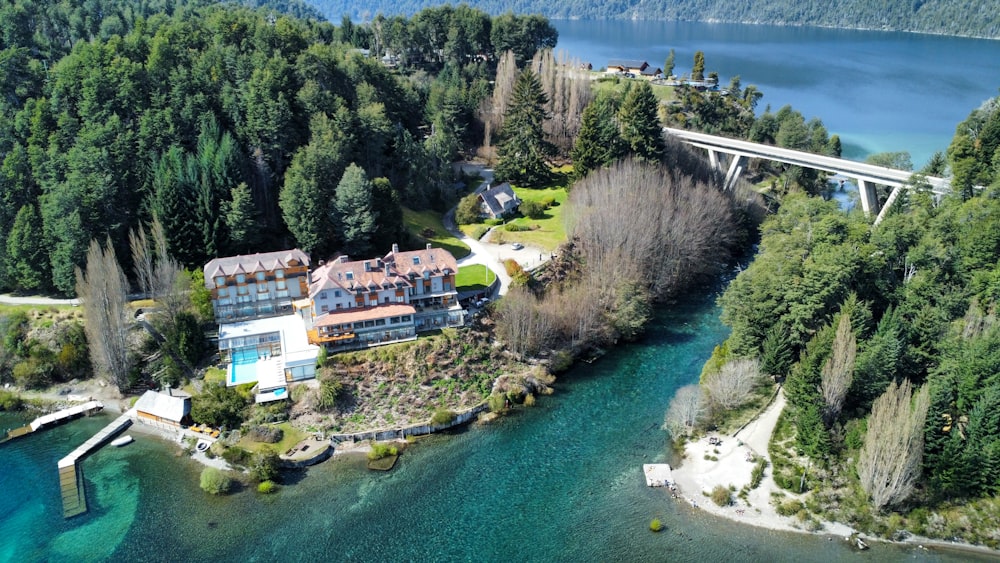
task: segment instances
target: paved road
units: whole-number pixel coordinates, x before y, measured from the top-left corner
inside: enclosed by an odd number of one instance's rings
[[[61,299],[38,296],[16,296],[8,294],[0,294],[0,303],[15,305],[79,305],[79,299]]]

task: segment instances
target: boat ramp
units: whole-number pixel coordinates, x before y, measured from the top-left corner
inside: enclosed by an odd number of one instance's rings
[[[669,464],[643,464],[643,471],[646,481],[647,486],[654,487],[672,486],[674,483],[672,476],[671,468]]]

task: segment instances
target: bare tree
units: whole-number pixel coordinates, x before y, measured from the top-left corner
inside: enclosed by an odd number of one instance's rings
[[[153,296],[170,324],[185,307],[185,301],[187,294],[183,285],[185,277],[182,266],[169,254],[166,235],[163,227],[159,220],[155,218],[150,228],[150,235],[155,251],[156,259],[151,284]]]
[[[492,134],[501,130],[507,110],[507,106],[513,92],[515,82],[519,73],[513,51],[508,50],[499,58],[491,106],[489,112],[489,118],[485,123],[484,145],[488,147],[492,144]]]
[[[925,385],[911,402],[912,386],[907,379],[900,384],[893,381],[885,393],[874,402],[864,443],[859,453],[857,471],[862,486],[869,496],[876,509],[880,510],[886,507],[899,504],[910,496],[921,473],[923,450],[924,425],[929,403],[929,388]]]
[[[654,299],[666,297],[686,284],[717,274],[723,266],[728,247],[733,243],[736,230],[729,200],[720,191],[685,176],[676,175],[658,165],[649,165],[630,160],[593,172],[575,185],[570,195],[570,206],[567,213],[568,231],[587,267],[587,274],[602,280],[626,281],[644,284]]]
[[[89,345],[92,362],[99,372],[107,376],[121,392],[127,389],[132,360],[128,343],[128,331],[131,323],[127,299],[128,281],[117,260],[109,237],[104,249],[96,240],[92,240],[88,249],[85,274],[80,268],[76,268],[77,294],[83,306],[85,322],[84,326]]]
[[[149,239],[144,228],[140,225],[138,228],[129,232],[129,241],[136,278],[141,293],[147,297],[152,297],[153,293],[153,282],[155,258],[153,250],[150,245]]]
[[[843,312],[840,317],[831,355],[822,369],[821,376],[821,390],[825,403],[824,417],[828,426],[832,425],[842,410],[845,398],[853,380],[853,373],[857,349],[856,339],[853,333],[849,314]]]
[[[663,428],[671,434],[672,440],[691,434],[705,413],[705,400],[703,390],[696,384],[680,387],[671,400],[665,416]]]
[[[754,387],[761,381],[761,374],[758,360],[754,359],[739,358],[726,363],[719,372],[706,375],[703,381],[703,385],[707,394],[713,405],[726,409],[735,408],[743,404],[749,399]]]
[[[538,300],[527,290],[521,287],[513,287],[499,304],[500,308],[496,326],[498,337],[516,354],[529,356],[534,355],[547,346],[551,333],[551,319],[540,310]]]
[[[538,76],[548,100],[545,109],[550,118],[544,122],[545,133],[549,141],[559,148],[562,153],[567,154],[576,138],[582,119],[582,113],[593,97],[589,71],[581,70],[578,62],[570,61],[564,52],[559,54],[558,60],[551,49],[543,49],[536,53],[531,63],[531,67]]]

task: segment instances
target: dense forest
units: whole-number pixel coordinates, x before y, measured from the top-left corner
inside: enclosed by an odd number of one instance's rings
[[[74,294],[76,268],[82,266],[89,242],[108,238],[129,272],[129,233],[159,218],[167,233],[169,253],[187,267],[196,269],[213,256],[297,245],[320,257],[343,247],[359,253],[385,248],[403,236],[400,207],[444,206],[453,183],[450,163],[481,129],[473,115],[489,91],[499,53],[511,50],[522,64],[541,47],[555,45],[555,32],[542,17],[505,16],[496,20],[470,8],[429,10],[410,20],[395,21],[409,40],[401,73],[355,47],[384,39],[370,28],[283,15],[280,10],[315,16],[297,2],[251,2],[253,9],[236,3],[107,1],[82,3],[25,0],[3,3],[0,15],[0,288]]]
[[[797,494],[802,488],[816,492],[807,505],[821,516],[895,538],[902,529],[935,537],[958,537],[995,546],[996,496],[1000,482],[1000,324],[997,317],[1000,286],[1000,104],[995,98],[976,110],[959,126],[946,156],[956,190],[939,202],[915,180],[915,187],[875,229],[860,213],[845,214],[836,203],[796,195],[785,197],[778,212],[762,224],[760,250],[752,264],[735,278],[720,299],[724,320],[733,331],[706,367],[702,381],[711,381],[730,366],[751,361],[754,369],[784,381],[787,406],[771,449],[776,483]]]
[[[499,14],[512,10],[519,13],[539,13],[555,19],[625,19],[716,22],[816,26],[841,28],[910,31],[939,34],[993,38],[1000,37],[1000,15],[993,0],[887,0],[876,2],[860,0],[836,0],[829,2],[818,0],[753,0],[737,3],[720,0],[669,0],[610,2],[582,1],[578,0],[513,2],[504,0],[471,0],[467,4],[492,14]],[[312,5],[329,18],[339,18],[344,15],[361,20],[370,20],[380,13],[385,15],[412,14],[425,7],[438,4],[434,1],[414,0],[403,2],[376,1],[361,3],[344,0],[308,0]]]

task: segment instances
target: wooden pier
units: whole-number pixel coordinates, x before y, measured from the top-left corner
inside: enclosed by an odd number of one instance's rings
[[[8,431],[4,437],[0,439],[0,443],[60,424],[67,421],[84,416],[88,416],[96,412],[101,411],[104,407],[102,403],[98,401],[88,401],[88,402],[38,417],[25,426]]]
[[[82,473],[78,465],[79,461],[108,442],[132,424],[132,419],[124,413],[105,427],[68,455],[60,460],[57,464],[64,511],[64,518],[69,518],[87,512],[87,506]]]

